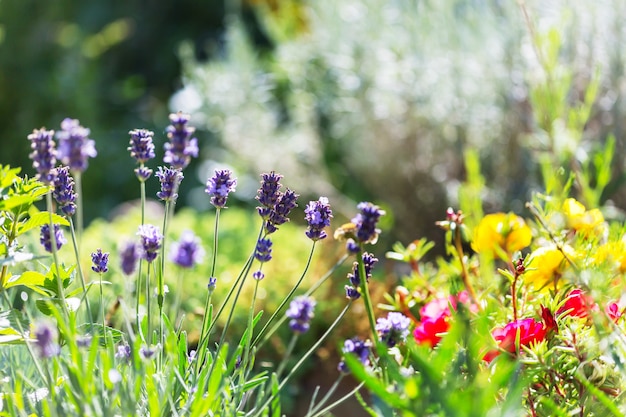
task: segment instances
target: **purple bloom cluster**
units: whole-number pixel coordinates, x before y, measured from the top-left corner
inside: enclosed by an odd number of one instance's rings
[[[139,258],[139,253],[137,245],[133,242],[128,242],[121,249],[119,254],[120,258],[121,268],[125,275],[129,275],[133,274],[136,269],[137,262]]]
[[[356,227],[356,238],[361,243],[376,243],[380,230],[376,226],[381,216],[385,214],[385,212],[375,205],[369,202],[362,202],[357,205],[359,212],[351,221]]]
[[[144,129],[135,129],[130,131],[129,130],[130,140],[130,145],[126,150],[130,151],[130,156],[136,160],[138,164],[143,164],[152,159],[155,158],[155,147],[153,143],[153,138],[154,132]]]
[[[259,281],[265,278],[265,274],[260,270],[253,272],[253,278],[258,281]]]
[[[409,333],[409,327],[411,323],[411,320],[403,314],[398,312],[389,312],[386,318],[378,318],[375,328],[383,342],[387,344],[388,347],[394,347],[396,344],[404,342]]]
[[[69,167],[59,167],[54,170],[54,184],[53,197],[57,202],[61,210],[66,216],[70,216],[74,215],[76,208],[75,199],[76,201],[76,194],[74,191],[74,181],[69,172]]]
[[[360,247],[353,239],[349,238],[346,242],[346,249],[348,253],[352,254],[356,254],[360,251]]]
[[[147,224],[139,226],[138,234],[140,237],[140,243],[142,251],[142,258],[149,262],[149,263],[155,260],[161,247],[163,236],[160,232],[158,227],[150,224]]]
[[[370,341],[363,341],[355,337],[356,338],[349,339],[344,342],[344,346],[342,350],[344,356],[347,354],[351,354],[357,357],[362,364],[366,366],[370,364],[369,358],[371,346],[372,346]],[[338,363],[338,370],[345,373],[350,372],[345,362],[343,360]]]
[[[314,308],[316,304],[315,300],[313,298],[306,296],[300,296],[292,300],[288,309],[286,312],[286,316],[291,319],[289,325],[292,331],[299,333],[303,333],[309,330],[310,325],[308,324],[314,315]]]
[[[271,257],[272,247],[272,241],[268,238],[260,238],[257,243],[254,256],[259,262],[264,263],[269,261],[273,258]]]
[[[123,361],[129,361],[131,357],[132,353],[132,351],[130,345],[124,343],[117,346],[117,350],[114,356],[117,359]]]
[[[358,289],[361,283],[361,278],[358,266],[358,262],[354,262],[353,267],[351,273],[348,273],[347,277],[351,285],[345,285],[346,297],[353,300],[359,298],[360,296]],[[365,252],[361,255],[364,265],[365,273],[367,282],[369,282],[371,275],[372,270],[374,266],[378,261],[372,254]]]
[[[226,169],[224,170],[216,170],[214,176],[207,180],[205,192],[211,196],[210,202],[217,208],[225,208],[227,198],[230,192],[234,192],[237,184],[237,179],[232,177],[232,171]]]
[[[40,358],[50,358],[59,355],[61,350],[59,345],[57,342],[58,334],[55,326],[51,323],[47,321],[41,321],[35,324],[34,334],[35,344],[38,350]]]
[[[92,270],[97,273],[106,273],[108,270],[108,263],[109,253],[103,253],[100,247],[97,251],[91,254],[92,262]]]
[[[167,135],[169,142],[164,145],[165,151],[164,162],[170,164],[171,167],[183,170],[188,166],[192,157],[197,157],[199,152],[197,139],[192,137],[196,129],[187,125],[191,116],[181,112],[170,114],[169,118],[171,125],[166,128]]]
[[[209,280],[209,282],[207,286],[209,290],[213,291],[216,287],[217,279],[216,277],[210,277]]]
[[[275,206],[271,211],[265,226],[267,232],[272,233],[276,231],[278,226],[283,224],[289,221],[288,217],[290,213],[297,205],[297,201],[298,195],[288,188],[284,193],[281,194]]]
[[[201,262],[204,255],[204,251],[200,244],[200,239],[190,231],[185,231],[178,242],[173,242],[170,253],[170,259],[179,266],[185,268],[190,268]]]
[[[304,211],[305,213],[305,220],[307,221],[308,225],[306,232],[305,231],[306,236],[315,241],[323,239],[327,237],[326,231],[322,230],[326,227],[330,226],[330,220],[333,216],[329,203],[328,198],[324,197],[320,197],[317,201],[310,201]]]
[[[44,247],[47,252],[52,252],[52,246],[50,230],[50,225],[46,224],[41,227],[40,234],[40,242]],[[58,224],[54,224],[54,235],[56,243],[56,249],[59,250],[67,241],[65,238],[62,230]]]
[[[159,167],[157,173],[155,174],[158,178],[161,184],[161,191],[157,193],[157,197],[164,201],[171,201],[175,202],[178,196],[177,192],[178,188],[184,177],[181,170],[172,168]]]
[[[372,254],[365,252],[362,255],[367,282],[369,282],[371,276],[371,272],[374,266],[378,261]],[[357,287],[361,284],[361,279],[358,266],[358,262],[354,262],[353,265],[352,272],[348,274],[348,278],[350,282],[353,286]]]
[[[290,220],[287,218],[293,208],[297,207],[297,201],[298,195],[294,191],[287,189],[284,193],[279,189],[283,186],[279,183],[283,176],[274,172],[262,174],[261,186],[258,191],[256,198],[261,205],[257,208],[259,215],[266,221],[265,228],[267,233],[272,233],[276,231],[278,226]]]
[[[45,183],[51,183],[54,178],[54,174],[52,171],[57,162],[56,157],[55,143],[53,139],[54,131],[43,128],[41,129],[35,129],[32,134],[28,135],[28,138],[31,142],[31,147],[32,151],[29,155],[29,157],[33,162],[33,166],[37,172],[38,178]]]
[[[58,146],[58,156],[64,165],[68,165],[72,171],[83,172],[88,168],[88,159],[97,155],[94,140],[87,138],[90,134],[90,130],[81,126],[77,119],[66,118],[61,123],[61,131],[57,132]]]

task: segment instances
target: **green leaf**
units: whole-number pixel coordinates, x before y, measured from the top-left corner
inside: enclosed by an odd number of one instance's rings
[[[24,329],[28,328],[29,324],[17,310],[6,311],[0,312],[0,344],[8,344],[23,343],[24,339],[21,333],[16,329],[20,327]]]
[[[94,336],[98,337],[100,347],[101,346],[106,346],[105,331],[104,333],[102,324],[98,323],[87,323],[77,326],[81,333],[90,333]],[[119,330],[108,326],[104,327],[109,341],[112,339],[115,345],[123,340],[123,333]]]
[[[272,375],[272,385],[271,390],[273,399],[271,403],[270,402],[271,417],[281,417],[280,397],[279,393],[279,389],[278,378],[274,372]]]
[[[31,215],[29,219],[18,227],[18,231],[17,234],[18,236],[34,228],[40,227],[47,224],[50,224],[50,212],[44,211]],[[70,226],[70,224],[66,218],[57,214],[53,213],[52,216],[52,220],[53,224],[58,224],[62,226]]]
[[[18,176],[19,172],[22,171],[20,167],[16,168],[12,168],[9,166],[4,166],[0,165],[0,189],[4,189],[11,186]]]
[[[58,285],[56,280],[58,275],[62,282],[63,288],[67,288],[71,284],[72,280],[72,273],[76,267],[76,265],[73,265],[67,268],[63,266],[61,268],[61,273],[57,275],[57,267],[53,264],[50,268],[46,274],[46,278],[43,284],[43,288],[54,294],[58,296]]]
[[[35,271],[27,271],[19,275],[11,276],[6,283],[5,288],[6,289],[18,286],[24,286],[44,295],[47,295],[47,293],[39,288],[43,286],[47,276]]]

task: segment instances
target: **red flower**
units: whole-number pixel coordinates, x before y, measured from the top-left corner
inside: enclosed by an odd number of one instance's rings
[[[443,297],[432,300],[423,306],[420,311],[421,321],[416,327],[414,331],[415,340],[419,343],[433,347],[437,345],[445,333],[449,330],[451,313],[450,305],[455,311],[459,302],[468,305],[470,311],[475,311],[477,307],[471,304],[471,299],[467,291],[462,291],[456,296]]]
[[[557,312],[557,315],[561,315],[565,314],[572,317],[584,318],[588,317],[590,311],[596,309],[597,307],[590,296],[586,295],[581,289],[573,289],[568,295],[565,302]]]
[[[487,353],[483,359],[489,362],[501,353],[502,350],[514,354],[518,352],[522,346],[528,346],[542,341],[546,338],[547,329],[544,324],[532,318],[527,318],[508,323],[504,328],[497,328],[492,331],[492,335],[498,344],[500,350],[494,350]]]

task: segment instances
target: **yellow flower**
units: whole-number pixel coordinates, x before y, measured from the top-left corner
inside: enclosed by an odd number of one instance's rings
[[[593,263],[596,265],[600,265],[606,263],[610,263],[618,271],[622,273],[626,272],[626,243],[622,240],[619,241],[609,242],[597,247],[593,256]]]
[[[527,285],[531,285],[537,290],[548,288],[558,287],[558,281],[561,276],[568,265],[568,262],[563,254],[564,251],[569,259],[573,259],[574,255],[574,251],[572,247],[568,246],[563,247],[563,253],[555,245],[539,247],[531,253],[529,263],[523,275],[523,279]]]
[[[480,253],[490,253],[495,257],[506,254],[507,259],[513,253],[526,247],[531,243],[532,237],[531,231],[522,218],[512,213],[493,213],[485,216],[476,227],[473,234],[472,245],[473,250]]]
[[[592,234],[599,235],[603,233],[605,229],[604,219],[602,214],[599,209],[586,210],[586,208],[578,201],[572,198],[568,198],[564,202],[562,206],[563,213],[565,214],[567,222],[567,227],[586,236],[588,236]]]

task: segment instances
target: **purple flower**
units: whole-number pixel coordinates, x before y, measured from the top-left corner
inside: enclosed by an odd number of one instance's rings
[[[117,346],[117,350],[115,354],[115,358],[124,361],[129,361],[132,353],[131,348],[128,344],[124,343]]]
[[[345,285],[345,289],[346,297],[347,298],[351,300],[355,300],[359,298],[360,298],[361,295],[358,289],[349,285]]]
[[[259,271],[255,271],[252,276],[255,280],[259,281],[263,279],[264,279],[265,275],[261,270],[257,270]]]
[[[92,338],[92,336],[87,334],[82,336],[78,335],[76,338],[76,343],[77,347],[82,348],[87,348],[91,346]]]
[[[54,184],[53,197],[57,202],[62,211],[66,216],[70,216],[74,215],[76,208],[75,199],[76,201],[76,194],[74,191],[74,181],[69,172],[69,167],[59,167],[54,170]]]
[[[138,234],[140,237],[140,246],[142,250],[142,258],[149,262],[149,263],[155,260],[161,247],[163,236],[160,232],[158,227],[150,224],[147,224],[139,226]]]
[[[281,195],[280,190],[281,186],[280,181],[282,179],[282,175],[276,173],[272,171],[273,172],[261,174],[262,178],[261,185],[257,193],[256,199],[258,200],[260,205],[257,209],[259,213],[264,220],[267,220],[272,210],[277,203]]]
[[[158,167],[158,172],[155,174],[158,178],[161,184],[161,191],[157,193],[157,197],[164,201],[171,201],[175,202],[178,196],[177,191],[180,184],[184,177],[181,171],[178,169]]]
[[[372,254],[365,252],[362,255],[367,282],[369,281],[371,277],[371,272],[374,266],[378,261]],[[361,284],[361,279],[358,267],[358,263],[354,261],[352,271],[347,276],[353,286],[357,287]]]
[[[137,262],[139,257],[139,253],[137,245],[133,242],[127,242],[122,248],[119,254],[121,263],[121,268],[124,274],[129,275],[133,274],[136,268]]]
[[[58,146],[58,158],[73,171],[84,172],[88,166],[88,158],[97,156],[97,152],[95,148],[95,142],[88,138],[90,130],[81,126],[77,119],[66,118],[61,123],[61,131],[57,132]]]
[[[144,182],[148,180],[151,176],[153,172],[153,170],[149,168],[144,166],[140,166],[134,170],[134,172],[137,178],[140,182]]]
[[[237,184],[236,178],[232,178],[232,171],[228,170],[216,170],[214,176],[207,180],[205,192],[211,196],[211,204],[218,208],[224,208],[229,193],[234,192]]]
[[[61,350],[59,344],[57,343],[58,333],[56,327],[51,322],[45,321],[41,321],[35,324],[34,333],[35,345],[38,350],[40,358],[50,358],[59,355]]]
[[[209,280],[209,284],[208,282],[207,288],[211,291],[212,291],[216,288],[217,278],[215,277],[210,277]]]
[[[155,158],[155,147],[153,143],[153,138],[154,132],[144,129],[136,129],[129,131],[130,137],[130,146],[126,149],[130,152],[130,156],[136,160],[138,164],[143,164],[151,159]]]
[[[185,231],[178,242],[173,243],[170,252],[170,259],[178,265],[184,268],[190,268],[199,263],[200,263],[204,255],[204,251],[200,244],[200,239],[194,235],[194,233],[190,231]]]
[[[344,346],[342,350],[344,355],[349,354],[356,356],[362,364],[366,366],[370,364],[369,358],[371,345],[371,341],[363,341],[355,337],[356,338],[349,339],[344,342]],[[347,373],[350,371],[344,361],[342,360],[338,365],[338,369],[342,372]]]
[[[353,239],[349,238],[346,242],[346,249],[348,253],[352,254],[356,254],[360,251],[360,247],[359,246]]]
[[[31,142],[31,147],[32,151],[29,155],[29,157],[33,162],[33,166],[37,172],[38,179],[45,183],[51,183],[54,177],[53,171],[51,172],[56,164],[56,158],[55,143],[53,139],[54,131],[43,128],[39,129],[35,129],[32,134],[28,135],[28,138]]]
[[[188,166],[192,157],[197,157],[199,152],[197,139],[190,137],[195,133],[195,128],[187,126],[190,116],[181,112],[169,115],[171,125],[166,128],[167,135],[169,142],[164,145],[165,151],[164,162],[170,164],[171,167],[182,170]]]
[[[255,253],[255,257],[258,261],[262,263],[267,262],[271,259],[272,245],[272,241],[267,238],[260,238],[257,242]]]
[[[158,347],[158,345],[155,347],[142,346],[139,351],[141,357],[145,360],[151,360],[157,351]]]
[[[409,327],[411,323],[411,320],[403,314],[398,312],[389,312],[386,318],[378,318],[375,328],[379,335],[382,341],[386,343],[388,347],[393,347],[397,344],[405,341],[409,333]]]
[[[278,226],[283,224],[289,221],[288,216],[293,208],[297,207],[297,202],[298,195],[288,188],[285,193],[281,193],[277,202],[270,212],[268,219],[265,226],[267,233],[272,233],[276,231]]]
[[[314,315],[314,308],[316,304],[315,300],[313,298],[306,296],[299,296],[294,299],[286,312],[286,316],[291,319],[289,325],[292,331],[300,333],[303,333],[309,330],[309,323]]]
[[[97,251],[91,254],[92,262],[93,263],[92,268],[93,271],[100,274],[108,272],[108,263],[109,253],[103,253],[101,249],[97,249]]]
[[[40,242],[44,247],[47,252],[52,252],[52,245],[49,225],[47,223],[41,227],[40,234]],[[56,243],[56,249],[59,250],[63,244],[67,243],[62,230],[58,224],[54,224],[54,236]]]
[[[360,243],[376,243],[380,230],[376,226],[381,216],[385,214],[385,212],[375,205],[369,202],[362,202],[357,205],[359,212],[351,221],[357,227],[356,237]]]
[[[323,239],[327,237],[326,231],[322,230],[326,227],[330,226],[330,220],[333,216],[329,203],[328,198],[324,197],[320,197],[317,201],[310,201],[304,211],[305,213],[305,219],[308,223],[308,227],[305,233],[307,237],[315,241]]]

